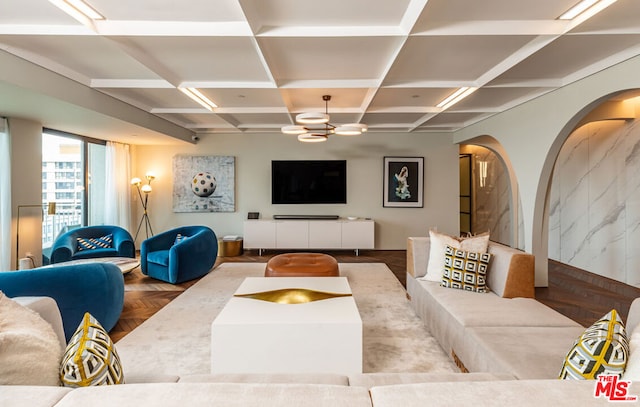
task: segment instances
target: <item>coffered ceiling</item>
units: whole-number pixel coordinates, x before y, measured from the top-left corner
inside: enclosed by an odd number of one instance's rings
[[[303,111],[324,111],[323,94],[332,95],[329,110],[332,123],[367,122],[371,132],[411,132],[454,131],[640,54],[640,0],[619,0],[584,23],[556,19],[579,0],[132,0],[88,0],[106,19],[85,26],[46,0],[2,0],[0,7],[0,49],[196,133],[237,132],[279,132],[281,126],[294,124],[295,115]],[[444,111],[435,105],[462,86],[480,88],[464,100]],[[219,106],[212,113],[181,93],[177,87],[195,87]]]

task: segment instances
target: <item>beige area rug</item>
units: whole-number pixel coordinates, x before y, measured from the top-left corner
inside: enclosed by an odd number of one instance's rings
[[[181,375],[210,373],[210,325],[245,277],[263,276],[265,263],[223,263],[138,327],[115,344],[120,356],[125,374],[140,375],[152,373],[160,373]],[[347,277],[363,322],[363,372],[431,372],[435,373],[454,372],[458,370],[410,307],[404,289],[386,265],[379,263],[341,263],[340,267],[341,275]]]

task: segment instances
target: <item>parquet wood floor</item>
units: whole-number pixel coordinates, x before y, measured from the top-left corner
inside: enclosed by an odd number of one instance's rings
[[[614,307],[626,319],[631,302],[640,295],[640,289],[553,261],[549,261],[549,287],[536,289],[536,299],[583,325],[588,326]],[[116,342],[174,299],[188,288],[197,282],[196,280],[176,285],[161,282],[143,275],[138,268],[125,276],[125,298],[123,311],[118,323],[109,334]],[[358,257],[351,251],[332,251],[324,252],[332,255],[341,263],[374,263],[379,262],[386,263],[402,284],[406,285],[406,250],[372,250],[361,251]],[[263,252],[261,257],[258,252],[253,250],[236,257],[219,257],[215,266],[225,262],[267,262],[269,258],[280,253],[271,251]]]

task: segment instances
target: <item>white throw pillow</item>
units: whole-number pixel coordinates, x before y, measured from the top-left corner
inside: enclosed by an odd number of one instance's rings
[[[633,331],[630,337],[629,342],[629,356],[625,370],[622,376],[622,380],[636,381],[640,381],[640,325],[638,325]]]
[[[62,352],[59,339],[50,324],[43,319],[35,312],[15,302],[0,292],[0,385],[37,385],[60,386],[58,373]]]
[[[472,252],[481,253],[487,252],[489,240],[489,233],[485,233],[475,236],[467,238],[457,238],[431,230],[429,231],[430,241],[430,251],[426,275],[420,279],[428,281],[442,282],[443,273],[445,261],[445,250],[447,245],[459,249]]]

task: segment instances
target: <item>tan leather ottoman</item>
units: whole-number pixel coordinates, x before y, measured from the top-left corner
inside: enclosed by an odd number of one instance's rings
[[[336,259],[329,255],[317,253],[288,253],[274,256],[267,263],[265,270],[265,277],[335,277],[339,276],[338,263]]]

